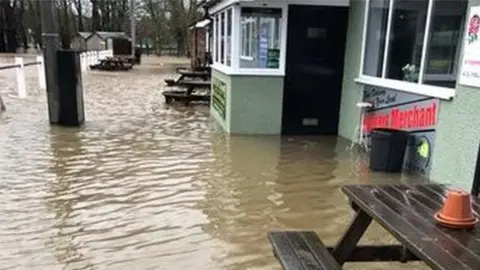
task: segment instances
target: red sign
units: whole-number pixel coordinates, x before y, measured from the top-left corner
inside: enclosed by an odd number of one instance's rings
[[[409,106],[405,108],[399,107],[390,108],[372,112],[365,114],[364,123],[368,134],[373,128],[389,128],[409,130],[425,129],[434,128],[436,124],[437,118],[438,100],[429,100],[429,102],[421,104],[418,103],[413,106]]]

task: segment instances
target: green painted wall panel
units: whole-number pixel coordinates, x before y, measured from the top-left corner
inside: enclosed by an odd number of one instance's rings
[[[354,135],[356,125],[358,124],[360,116],[360,110],[356,107],[356,103],[362,99],[363,93],[363,86],[354,82],[354,79],[358,77],[361,63],[360,53],[361,49],[363,28],[365,1],[350,1],[349,22],[348,26],[346,50],[344,68],[344,72],[341,103],[339,127],[339,135],[348,139],[352,139]]]
[[[281,134],[281,128],[283,101],[283,77],[265,76],[232,76],[231,106],[230,133],[237,134]]]
[[[451,184],[455,186],[468,190],[471,188],[478,150],[478,146],[480,142],[480,118],[479,114],[480,104],[480,88],[476,88],[457,85],[456,92],[456,97],[451,101],[442,101],[440,106],[439,117],[437,127],[435,147],[432,163],[431,179],[438,182]],[[469,6],[476,6],[480,5],[480,0],[469,0]]]
[[[230,130],[230,115],[231,99],[231,95],[230,93],[232,88],[231,85],[231,77],[219,71],[212,69],[212,82],[216,80],[218,80],[226,84],[226,114],[225,119],[219,114],[213,105],[213,100],[211,100],[210,112],[213,117],[216,121],[216,122],[220,124],[225,131],[229,132]],[[213,90],[212,88],[212,92],[213,94]]]
[[[283,83],[284,77],[272,76],[242,76],[238,75],[230,76],[216,70],[212,70],[212,81],[219,80],[226,84],[226,116],[224,120],[214,107],[212,99],[210,109],[211,115],[223,128],[227,133],[236,134],[254,135],[258,134],[271,135],[281,133],[281,128],[283,101]]]

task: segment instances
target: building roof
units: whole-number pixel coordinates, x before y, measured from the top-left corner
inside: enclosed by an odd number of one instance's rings
[[[210,24],[211,22],[211,20],[209,19],[205,19],[203,18],[196,21],[189,25],[189,29],[196,28],[204,28]]]
[[[104,40],[111,38],[118,38],[131,39],[124,33],[126,32],[112,32],[96,31],[95,34],[96,34],[101,38]]]
[[[93,33],[91,32],[78,32],[78,36],[79,35],[85,39],[86,39]]]

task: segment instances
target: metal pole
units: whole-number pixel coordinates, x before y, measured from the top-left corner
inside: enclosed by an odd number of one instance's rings
[[[134,57],[135,57],[136,34],[136,30],[135,13],[135,0],[131,0],[131,10],[130,14],[131,26],[131,39],[132,45],[131,56]]]
[[[41,22],[42,28],[43,50],[46,79],[47,93],[49,118],[50,124],[57,124],[59,121],[59,90],[57,84],[57,57],[56,53],[59,48],[59,27],[57,18],[57,14],[55,6],[55,0],[46,0],[40,1],[41,9]]]

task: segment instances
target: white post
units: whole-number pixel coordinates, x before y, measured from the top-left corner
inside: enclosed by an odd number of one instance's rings
[[[93,65],[94,64],[93,61],[93,56],[91,51],[90,51],[86,54],[88,54],[88,61],[89,65]]]
[[[23,58],[19,57],[15,57],[15,64],[20,66],[15,68],[16,72],[16,78],[17,82],[18,94],[19,98],[26,98],[25,78],[24,71]]]
[[[81,71],[83,72],[87,70],[87,65],[85,55],[85,53],[80,53],[80,59],[81,67]]]
[[[39,81],[39,85],[40,89],[45,90],[46,88],[46,82],[44,64],[43,57],[41,56],[37,56],[36,58],[36,62],[38,62],[41,64],[37,64],[37,72]]]

